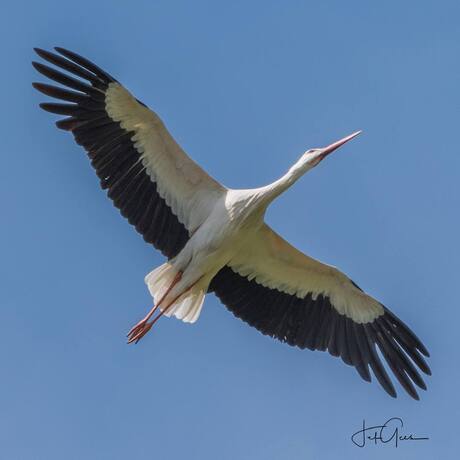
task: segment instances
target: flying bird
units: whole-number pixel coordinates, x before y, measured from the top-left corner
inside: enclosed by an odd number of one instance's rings
[[[300,348],[327,351],[355,368],[364,380],[371,381],[371,371],[389,395],[396,397],[395,388],[382,362],[382,357],[404,389],[415,399],[419,397],[414,385],[427,389],[419,370],[430,376],[430,370],[423,356],[429,357],[427,349],[410,329],[388,309],[368,294],[338,269],[309,257],[288,243],[264,222],[264,215],[270,203],[333,152],[358,135],[358,131],[326,147],[308,149],[281,178],[264,187],[240,190],[227,188],[211,177],[181,149],[158,116],[135,97],[113,77],[85,58],[66,49],[55,47],[56,53],[35,48],[36,53],[53,66],[33,61],[36,70],[61,86],[33,82],[38,91],[63,102],[48,102],[40,104],[43,110],[66,117],[56,122],[57,127],[71,132],[77,143],[85,148],[102,186],[115,205],[147,242],[152,244],[166,256],[167,261],[146,276],[145,281],[154,301],[154,308],[128,332],[128,343],[137,343],[161,316],[173,316],[191,324],[198,320],[206,293],[213,292],[233,314],[266,335]]]

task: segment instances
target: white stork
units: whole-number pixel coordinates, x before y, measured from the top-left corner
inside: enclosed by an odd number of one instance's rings
[[[86,149],[103,187],[121,212],[144,238],[162,252],[169,260],[146,276],[145,281],[154,300],[154,308],[128,333],[129,343],[138,342],[163,313],[193,324],[198,319],[206,293],[214,292],[233,314],[265,334],[302,349],[327,350],[334,356],[340,356],[346,364],[353,365],[364,380],[371,381],[370,368],[389,395],[396,397],[394,386],[383,366],[377,348],[400,383],[413,398],[419,399],[413,383],[423,389],[427,388],[416,367],[427,374],[432,374],[422,355],[429,356],[428,351],[411,330],[383,305],[363,291],[339,270],[309,257],[289,244],[264,222],[264,215],[269,204],[302,176],[335,150],[359,134],[354,133],[324,148],[309,149],[278,181],[261,188],[240,190],[226,188],[211,177],[186,155],[167,130],[158,116],[130,94],[116,79],[86,59],[70,51],[56,47],[57,54],[35,48],[41,58],[74,76],[69,75],[41,63],[32,63],[37,71],[67,88],[41,83],[32,84],[38,91],[65,102],[40,104],[44,110],[69,117],[57,121],[57,127],[72,132],[77,143]]]

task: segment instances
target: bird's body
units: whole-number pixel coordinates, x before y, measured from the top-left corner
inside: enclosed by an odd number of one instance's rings
[[[205,295],[213,291],[233,313],[265,334],[301,348],[327,351],[355,368],[364,380],[371,381],[370,369],[389,395],[395,396],[396,392],[377,352],[377,347],[400,383],[412,397],[418,398],[414,383],[422,389],[426,387],[415,366],[429,375],[430,370],[422,355],[428,356],[427,350],[411,330],[382,304],[367,294],[339,270],[307,256],[280,237],[264,221],[265,212],[270,203],[328,155],[356,136],[357,132],[323,148],[309,149],[277,182],[255,189],[235,190],[225,187],[207,174],[176,143],[156,114],[135,98],[114,78],[83,57],[61,48],[56,48],[59,55],[36,49],[43,59],[68,72],[71,76],[39,63],[34,63],[36,70],[66,88],[34,82],[35,89],[66,103],[45,103],[40,106],[49,112],[70,116],[57,122],[58,127],[72,132],[77,142],[86,149],[104,189],[121,212],[146,240],[162,251],[168,260],[147,275],[146,282],[154,300],[154,308],[128,334],[129,342],[138,342],[162,315],[175,316],[186,322],[194,322],[199,318]],[[160,313],[151,320],[158,308]]]
[[[157,287],[159,279],[158,272],[154,270],[146,279],[155,300],[161,299],[163,290],[170,282],[176,273],[181,272],[181,278],[164,300],[164,305],[169,305],[171,301],[184,292],[188,293],[175,304],[171,305],[165,314],[169,316],[174,315],[186,322],[196,322],[201,309],[201,303],[191,303],[189,307],[181,309],[181,305],[187,302],[188,297],[198,297],[202,301],[212,279],[223,267],[230,263],[240,252],[244,252],[253,240],[258,230],[263,224],[264,208],[254,206],[259,200],[259,194],[252,190],[227,190],[221,198],[217,200],[214,207],[203,223],[192,235],[182,250],[172,259],[165,264],[170,270],[169,276],[164,279],[166,284],[162,283]],[[158,294],[155,289],[160,289]]]

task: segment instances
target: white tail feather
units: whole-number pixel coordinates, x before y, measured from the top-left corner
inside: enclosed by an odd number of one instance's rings
[[[194,323],[198,318],[201,312],[202,306],[204,301],[205,293],[201,288],[193,287],[177,300],[165,313],[166,316],[173,316],[187,323]]]
[[[185,322],[194,323],[198,318],[200,314],[204,300],[206,290],[198,283],[188,290],[173,303],[163,315],[170,317],[173,316]],[[171,263],[165,263],[152,271],[145,277],[145,281],[154,300],[155,304],[162,299],[173,282],[178,272]],[[166,306],[166,301],[164,305],[160,305],[160,309],[163,310],[162,306]]]
[[[168,263],[164,263],[152,271],[145,277],[145,281],[152,296],[154,300],[155,304],[163,298],[178,272],[172,265]]]

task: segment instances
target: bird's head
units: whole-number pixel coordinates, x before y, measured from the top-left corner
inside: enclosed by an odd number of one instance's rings
[[[292,167],[281,178],[265,187],[260,188],[264,192],[260,195],[264,198],[262,201],[265,207],[278,196],[295,183],[302,176],[321,162],[324,158],[349,141],[360,134],[362,131],[358,131],[341,139],[323,148],[313,148],[306,151]]]
[[[359,135],[362,131],[358,131],[337,141],[331,144],[326,147],[320,148],[314,148],[310,149],[303,154],[299,162],[303,168],[307,170],[312,168],[318,164],[327,156],[346,143],[355,137]]]

